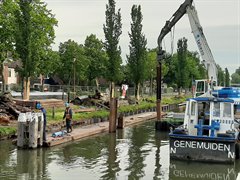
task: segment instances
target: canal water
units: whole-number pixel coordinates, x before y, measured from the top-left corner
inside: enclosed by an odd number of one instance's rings
[[[169,159],[169,146],[168,133],[164,132],[155,132],[154,121],[150,121],[136,126],[128,127],[123,130],[118,130],[116,134],[103,134],[78,141],[50,148],[44,148],[33,150],[19,150],[9,141],[4,141],[0,142],[0,180],[13,180],[17,179],[22,180],[76,180],[83,179],[89,180],[108,179],[131,180],[144,179],[149,180],[153,179],[168,180],[186,180],[190,179],[219,180],[234,180],[239,178],[238,174],[240,171],[240,164],[237,160],[235,164],[219,164],[203,163],[180,161],[174,161]]]

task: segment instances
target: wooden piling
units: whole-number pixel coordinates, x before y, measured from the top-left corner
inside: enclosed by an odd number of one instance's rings
[[[52,118],[55,119],[55,106],[53,106],[52,109]]]
[[[117,99],[115,98],[111,98],[110,101],[110,108],[109,123],[109,133],[117,132],[116,131],[116,126],[117,110]]]
[[[119,117],[118,118],[118,123],[117,128],[119,129],[123,129],[124,127],[124,120],[123,113],[120,113]]]

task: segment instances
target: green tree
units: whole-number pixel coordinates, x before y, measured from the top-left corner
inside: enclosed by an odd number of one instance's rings
[[[85,55],[85,50],[83,45],[79,45],[77,42],[70,40],[67,41],[63,43],[60,43],[59,49],[59,53],[60,59],[57,72],[58,76],[63,80],[65,84],[74,85],[75,85],[75,83],[79,85],[80,81],[82,81],[86,80],[87,68],[88,70],[89,65],[89,61],[87,57]]]
[[[106,24],[103,25],[103,28],[105,36],[105,46],[106,52],[108,56],[107,69],[107,78],[111,83],[111,96],[109,97],[114,97],[114,91],[115,83],[120,80],[121,76],[121,66],[122,60],[120,54],[121,56],[121,50],[119,45],[119,40],[120,36],[122,33],[122,27],[120,10],[119,8],[117,12],[115,12],[115,4],[116,4],[114,0],[109,0],[107,5],[106,6],[106,13],[105,11],[106,19]]]
[[[240,67],[237,69],[236,69],[235,73],[239,74],[240,76]]]
[[[97,90],[99,85],[98,81],[98,78],[102,77],[106,77],[106,68],[107,56],[105,51],[104,48],[103,42],[99,40],[96,36],[96,35],[91,34],[89,37],[88,35],[85,41],[85,54],[89,61],[89,67],[87,71],[87,76],[89,81],[95,80],[97,88]]]
[[[190,74],[187,68],[187,39],[185,38],[181,38],[183,39],[179,39],[177,45],[178,49],[177,50],[177,54],[176,71],[175,75],[178,91],[180,95],[181,89],[181,88],[185,88],[188,87],[188,82],[189,74]]]
[[[154,87],[153,86],[154,79],[156,79],[157,73],[156,69],[157,65],[156,57],[157,55],[157,49],[148,49],[147,52],[147,61],[145,69],[146,69],[145,71],[147,72],[146,76],[146,80],[149,80],[150,84],[150,94],[154,93],[153,92]],[[169,59],[165,60],[164,60],[162,64],[162,76],[164,83],[166,79],[167,77],[168,79],[167,73],[168,75],[169,67],[167,64],[168,60]]]
[[[186,56],[186,63],[183,70],[187,71],[188,76],[186,79],[186,88],[188,88],[192,86],[192,81],[194,80],[201,79],[205,79],[206,77],[206,71],[204,66],[200,61],[199,56],[197,52],[193,52],[187,51]],[[181,68],[179,69],[178,62],[178,54],[176,53],[169,58],[165,60],[165,64],[168,68],[167,74],[164,79],[164,82],[173,87],[177,87],[177,82],[176,73],[178,70],[181,70],[182,72]]]
[[[225,76],[224,72],[220,66],[220,65],[217,64],[216,67],[217,67],[217,71],[218,85],[221,86],[225,86]]]
[[[147,52],[147,61],[145,69],[146,69],[147,74],[146,79],[149,80],[150,88],[150,95],[154,94],[153,93],[153,88],[154,90],[153,83],[153,82],[156,77],[156,69],[157,63],[156,58],[157,54],[156,51],[158,50],[154,49],[149,50],[151,49],[149,49]]]
[[[240,74],[239,74],[235,72],[235,73],[232,74],[231,77],[232,78],[231,83],[235,84],[239,84],[240,82]]]
[[[134,5],[132,6],[131,15],[132,20],[131,27],[131,33],[129,33],[130,41],[130,47],[129,45],[130,54],[127,58],[127,62],[129,66],[131,77],[130,77],[133,81],[135,85],[135,97],[138,101],[140,97],[139,94],[140,89],[140,85],[146,78],[146,72],[147,48],[146,50],[147,41],[144,34],[142,32],[142,23],[143,17],[141,11],[141,6]]]
[[[235,73],[232,74],[231,77],[232,78],[231,83],[235,84],[239,84],[240,82],[240,67],[237,69],[236,69]]]
[[[43,92],[44,78],[45,77],[49,75],[54,75],[54,72],[57,70],[60,59],[59,54],[57,51],[54,51],[50,49],[49,49],[44,53],[46,53],[45,56],[42,57],[40,61],[40,63],[39,65],[37,74],[40,75],[42,75],[42,90]]]
[[[227,68],[225,68],[225,87],[229,87],[230,85],[230,77],[229,72]]]
[[[187,54],[187,70],[189,73],[189,77],[187,81],[186,87],[190,87],[192,86],[192,82],[193,80],[202,79],[206,78],[206,71],[203,64],[200,63],[200,58],[199,60],[198,53],[196,52],[192,52],[188,51]]]
[[[23,92],[23,99],[29,99],[30,85],[30,78],[36,76],[39,71],[40,63],[42,63],[41,59],[46,57],[47,53],[45,52],[50,49],[55,37],[54,26],[57,26],[57,21],[52,13],[47,8],[47,4],[39,0],[19,0],[18,3],[19,7],[20,7],[18,11],[16,11],[16,31],[15,35],[16,43],[16,50],[22,62],[22,69],[20,70],[20,74],[24,83],[23,86],[24,91]]]
[[[14,51],[14,47],[15,41],[14,36],[15,28],[14,21],[15,23],[15,18],[14,13],[17,9],[18,8],[16,3],[12,0],[5,0],[1,2],[0,3],[0,74],[2,77],[2,90],[3,92],[6,90],[4,73],[3,70],[4,66],[4,62],[9,56],[10,53],[11,55]]]

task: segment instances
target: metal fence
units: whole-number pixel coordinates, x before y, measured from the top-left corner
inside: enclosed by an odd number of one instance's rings
[[[58,85],[44,85],[42,89],[42,87],[37,87],[31,88],[31,92],[58,92],[58,94],[63,94],[57,99],[65,98],[72,99],[77,96],[90,95],[94,95],[97,88],[96,86],[78,86]],[[140,95],[141,97],[152,96],[156,96],[156,89],[151,90],[149,87],[141,87],[140,90]],[[162,96],[168,96],[177,95],[178,93],[176,89],[170,88],[162,88]],[[129,97],[133,97],[135,94],[135,88],[133,87],[129,87],[126,92],[126,96]],[[109,95],[110,92],[109,87],[104,87],[100,86],[98,89],[102,94]],[[21,86],[12,86],[7,88],[9,89],[7,90],[14,92],[21,92]],[[115,96],[117,97],[121,97],[122,95],[122,90],[120,86],[116,86],[115,89]],[[184,88],[183,93],[185,93],[185,91],[190,92],[189,89],[185,90]],[[52,98],[52,96],[47,97],[49,96],[44,96],[44,98]]]

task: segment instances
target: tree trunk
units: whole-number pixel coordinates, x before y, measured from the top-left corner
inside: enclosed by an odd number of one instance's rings
[[[114,95],[115,91],[114,93],[115,86],[115,83],[114,82],[110,82],[110,98],[114,98],[115,97]]]
[[[140,84],[139,82],[136,86],[135,91],[135,96],[136,100],[139,100],[140,98]]]
[[[182,87],[178,87],[178,95],[180,96],[182,91]]]
[[[99,90],[99,83],[98,78],[95,78],[95,81],[97,90]]]
[[[3,93],[6,91],[5,77],[4,70],[4,63],[1,63],[0,72],[1,72],[2,80],[2,87],[1,88],[3,89],[1,89]]]
[[[23,96],[23,100],[29,100],[30,94],[30,77],[25,77],[24,80],[24,85]]]
[[[41,75],[41,92],[44,92],[44,77],[45,76]]]
[[[150,96],[154,95],[153,94],[153,80],[151,76],[150,81]]]

